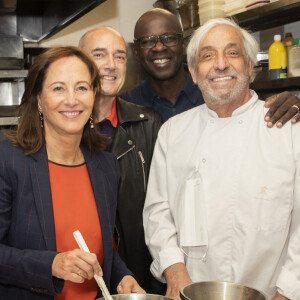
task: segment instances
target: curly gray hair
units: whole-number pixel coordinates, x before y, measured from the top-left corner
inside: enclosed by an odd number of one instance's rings
[[[236,23],[232,20],[223,18],[215,18],[217,19],[212,19],[208,21],[202,26],[200,27],[194,32],[187,48],[187,59],[189,67],[196,70],[196,58],[198,54],[200,44],[207,33],[213,28],[220,25],[225,25],[234,27],[242,36],[247,57],[247,62],[251,61],[255,65],[257,61],[257,54],[259,49],[258,44],[255,38],[246,30],[242,28]]]

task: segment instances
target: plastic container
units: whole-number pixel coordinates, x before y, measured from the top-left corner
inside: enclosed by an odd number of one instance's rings
[[[287,78],[287,55],[286,50],[284,45],[281,41],[281,35],[275,35],[274,37],[274,41],[269,48],[269,79],[272,79]]]
[[[295,39],[292,41],[292,45],[289,50],[289,57],[288,61],[289,69],[288,76],[291,77],[296,77],[300,76],[300,39]]]
[[[226,16],[231,16],[238,13],[245,11],[245,5],[244,0],[237,1],[235,0],[226,0],[224,6],[223,4],[223,9],[225,13]]]
[[[291,32],[287,32],[286,34],[285,32],[285,35],[283,43],[286,49],[287,55],[287,67],[289,71],[289,53],[290,49],[292,46],[293,37]]]
[[[199,0],[198,5],[199,9],[200,25],[202,25],[207,21],[210,19],[215,18],[220,18],[225,17],[225,13],[223,9],[223,5],[225,4],[225,0],[210,0],[212,1],[206,0]]]

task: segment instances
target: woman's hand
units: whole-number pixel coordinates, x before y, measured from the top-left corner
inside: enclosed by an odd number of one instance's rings
[[[117,290],[118,294],[137,293],[146,293],[145,290],[142,289],[137,282],[132,276],[128,275],[126,277],[125,275],[117,287]]]
[[[62,279],[67,280],[78,283],[82,283],[86,279],[92,279],[95,273],[100,276],[104,276],[102,270],[95,254],[85,252],[79,249],[75,249],[70,251],[57,254],[54,259],[52,265],[52,276]]]

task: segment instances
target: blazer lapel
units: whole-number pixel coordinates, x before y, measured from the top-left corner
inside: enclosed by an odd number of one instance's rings
[[[30,165],[30,172],[32,181],[33,189],[34,196],[38,214],[47,249],[52,251],[56,251],[56,246],[55,229],[53,209],[51,191],[49,173],[48,164],[48,160],[45,145],[41,150],[31,156],[33,161]]]

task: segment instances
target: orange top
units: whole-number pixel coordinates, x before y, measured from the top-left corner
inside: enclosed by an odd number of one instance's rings
[[[103,249],[101,229],[96,203],[87,168],[85,163],[77,166],[66,166],[48,162],[52,197],[54,216],[56,240],[57,252],[64,252],[79,248],[73,236],[73,232],[77,230],[81,232],[84,239],[91,253],[95,253],[101,266],[103,259]],[[64,287],[62,293],[55,297],[55,300],[72,300],[76,299],[87,300],[91,300],[96,298],[98,290],[97,284],[94,278],[83,283],[74,283],[70,281],[65,281]]]
[[[116,99],[115,99],[112,105],[111,113],[112,114],[105,119],[109,120],[111,122],[112,126],[116,128],[118,124],[117,112],[116,107]]]

